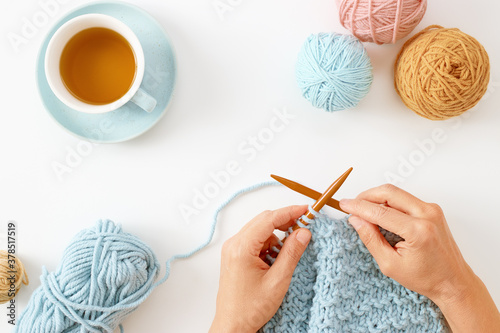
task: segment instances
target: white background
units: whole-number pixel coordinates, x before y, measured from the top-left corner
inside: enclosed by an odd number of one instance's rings
[[[165,117],[145,135],[126,143],[96,146],[72,171],[58,178],[51,165],[65,162],[69,150],[76,150],[80,141],[64,131],[48,116],[39,98],[35,81],[35,63],[39,47],[50,26],[66,13],[86,1],[66,1],[46,24],[16,52],[7,39],[7,33],[19,34],[25,18],[29,20],[42,9],[38,1],[3,1],[0,16],[1,79],[0,162],[0,233],[5,234],[8,219],[18,222],[18,253],[27,267],[31,282],[17,297],[18,317],[39,281],[42,266],[55,270],[71,237],[83,228],[91,227],[101,217],[121,223],[126,231],[138,236],[152,247],[161,262],[173,255],[192,249],[205,239],[214,209],[231,193],[247,185],[268,179],[270,172],[285,176],[321,191],[351,165],[355,170],[335,198],[353,197],[363,190],[387,182],[386,173],[398,174],[401,159],[415,158],[419,154],[416,142],[431,138],[433,130],[442,129],[447,137],[399,185],[427,201],[439,203],[443,207],[455,238],[468,262],[488,287],[496,302],[500,306],[500,272],[498,199],[500,156],[500,114],[497,107],[500,101],[498,22],[499,2],[486,0],[449,0],[429,1],[428,11],[417,31],[431,24],[456,27],[477,38],[490,54],[493,80],[488,95],[472,113],[455,121],[433,122],[419,117],[405,107],[393,89],[393,61],[402,44],[381,46],[366,45],[374,67],[374,81],[369,95],[353,110],[331,113],[315,109],[302,97],[295,83],[294,69],[297,54],[305,38],[311,33],[332,31],[345,32],[338,21],[334,0],[243,0],[221,19],[209,0],[131,1],[148,11],[162,24],[173,40],[178,58],[178,86],[173,102]],[[206,250],[191,259],[174,263],[171,276],[124,324],[126,332],[206,332],[214,315],[219,273],[219,256],[221,244],[261,210],[310,201],[283,188],[270,188],[241,197],[221,214],[214,241]],[[178,208],[182,204],[191,204],[195,191],[210,182],[210,172],[221,171],[230,160],[238,161],[242,171],[189,222],[182,218]],[[276,108],[296,115],[290,124],[249,161],[250,156],[238,152],[238,147],[267,127]],[[0,330],[7,333],[6,308],[0,306]]]

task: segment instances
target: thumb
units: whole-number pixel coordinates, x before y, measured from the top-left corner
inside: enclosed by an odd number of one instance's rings
[[[311,238],[311,233],[308,229],[300,228],[291,234],[286,240],[275,262],[271,267],[270,272],[277,279],[282,281],[285,280],[289,283],[291,280],[295,269]]]
[[[361,240],[372,255],[378,264],[384,274],[387,275],[385,269],[382,269],[393,265],[390,264],[396,260],[397,260],[397,254],[393,247],[392,247],[381,233],[379,227],[357,216],[351,216],[349,219],[350,224],[352,225],[358,234]]]

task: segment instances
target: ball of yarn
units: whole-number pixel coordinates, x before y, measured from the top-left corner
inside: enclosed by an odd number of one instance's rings
[[[0,250],[0,304],[5,303],[13,299],[23,284],[28,286],[29,282],[28,277],[25,271],[24,266],[17,256],[11,255],[6,251]]]
[[[100,220],[94,228],[84,230],[78,234],[64,252],[62,261],[56,271],[49,273],[44,267],[41,279],[41,286],[35,291],[15,328],[15,332],[66,332],[93,332],[98,333],[105,332],[112,333],[126,317],[143,302],[155,287],[155,282],[160,270],[160,266],[152,250],[135,236],[122,231],[121,227],[108,220]]]
[[[486,92],[490,77],[490,67],[488,54],[483,47],[477,40],[457,29],[446,29],[440,26],[429,26],[406,42],[398,55],[395,63],[394,76],[395,89],[407,107],[423,117],[433,120],[443,120],[459,115],[475,106]]]
[[[296,70],[296,77],[303,96],[318,108],[322,108],[328,111],[336,111],[355,107],[369,91],[373,79],[371,61],[361,42],[353,36],[334,33],[320,33],[308,37],[299,54]]]
[[[427,6],[427,0],[337,0],[337,4],[339,9],[339,18],[342,25],[353,33],[352,34],[364,42],[373,42],[379,44],[394,43],[398,40],[408,35],[421,21],[425,13]]]

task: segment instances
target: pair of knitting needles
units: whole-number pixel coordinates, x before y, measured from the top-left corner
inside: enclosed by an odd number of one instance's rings
[[[298,183],[282,177],[274,175],[271,175],[271,177],[287,187],[306,196],[316,200],[316,201],[304,215],[307,219],[311,220],[315,218],[315,213],[317,213],[326,205],[327,205],[347,214],[347,212],[343,211],[340,207],[339,201],[332,198],[332,197],[339,189],[343,184],[353,169],[352,167],[351,167],[328,187],[328,188],[323,194]],[[300,224],[306,227],[309,223],[301,217],[292,227],[291,233],[300,228]],[[266,258],[272,263],[275,259],[268,254]],[[273,247],[273,252],[279,253],[279,248]],[[281,240],[281,247],[286,239],[286,237]]]

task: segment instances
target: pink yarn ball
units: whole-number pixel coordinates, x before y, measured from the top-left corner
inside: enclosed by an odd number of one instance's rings
[[[379,44],[394,43],[398,40],[406,36],[419,24],[425,13],[427,6],[427,0],[336,0],[339,11],[339,16],[341,24],[355,35],[359,39],[364,42],[373,42]]]

